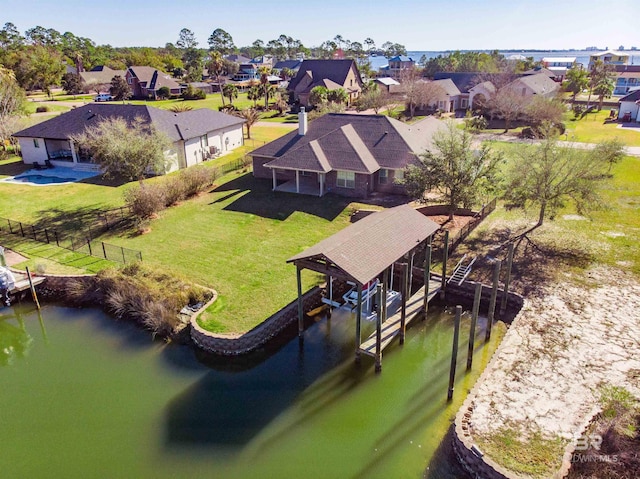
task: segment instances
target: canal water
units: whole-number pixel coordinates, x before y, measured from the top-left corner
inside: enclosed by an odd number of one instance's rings
[[[469,318],[468,312],[463,318],[454,402],[446,403],[453,321],[451,313],[434,307],[428,319],[410,328],[404,346],[393,345],[384,353],[382,374],[374,374],[372,360],[366,356],[360,366],[353,364],[354,322],[348,312],[336,312],[330,320],[322,318],[306,330],[302,345],[295,336],[279,345],[246,358],[226,359],[198,356],[189,347],[152,341],[147,333],[130,324],[107,317],[99,310],[45,306],[40,316],[30,304],[0,310],[0,476],[10,478],[182,478],[445,478],[461,477],[444,439],[459,406],[505,333],[500,322],[490,342],[477,341],[473,372],[465,373]],[[478,331],[483,331],[485,322],[479,321]],[[375,326],[367,322],[367,334]]]

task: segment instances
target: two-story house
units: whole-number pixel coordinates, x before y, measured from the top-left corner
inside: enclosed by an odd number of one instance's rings
[[[314,87],[319,86],[323,86],[330,90],[334,90],[342,88],[349,94],[349,104],[357,98],[362,90],[363,83],[358,69],[355,62],[349,59],[342,60],[304,60],[301,65],[296,75],[289,83],[288,89],[292,92],[294,100],[304,106],[308,105],[309,94]]]
[[[131,89],[133,98],[145,99],[150,98],[156,99],[158,90],[163,87],[167,87],[172,95],[179,95],[182,91],[180,84],[173,79],[169,74],[148,66],[130,66],[125,73],[125,78]]]

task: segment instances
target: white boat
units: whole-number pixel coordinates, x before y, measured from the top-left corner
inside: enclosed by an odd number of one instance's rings
[[[376,292],[376,288],[379,282],[377,278],[376,278],[363,285],[362,296],[362,302],[365,304],[369,304],[369,301],[372,300]],[[352,307],[356,307],[358,302],[358,290],[356,285],[353,285],[349,291],[343,295],[343,299],[347,305],[349,305]]]

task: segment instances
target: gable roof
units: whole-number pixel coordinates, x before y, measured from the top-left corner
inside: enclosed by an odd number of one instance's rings
[[[230,54],[224,58],[228,60],[237,63],[247,63],[251,61],[251,59],[245,56],[236,54]]]
[[[357,73],[357,80],[361,83],[360,76],[354,61],[349,59],[342,59],[340,60],[304,60],[301,64],[296,76],[289,82],[289,89],[293,90],[303,78],[309,74],[317,82],[326,79],[336,83],[342,87],[345,83],[352,66]]]
[[[110,103],[97,104],[97,103],[77,108],[58,116],[18,132],[14,136],[65,140],[74,135],[81,134],[87,126],[95,125],[107,118],[124,118],[130,125],[137,117],[147,124],[152,124],[161,131],[165,132],[172,141],[185,140],[201,136],[208,132],[244,123],[243,119],[208,109],[201,109],[179,113],[175,113],[144,105],[122,105]]]
[[[414,60],[410,57],[409,57],[402,55],[398,55],[391,58],[389,58],[388,61],[391,62],[414,62]]]
[[[307,259],[316,260],[320,259],[334,265],[348,276],[362,284],[368,282],[438,230],[439,225],[408,205],[402,205],[374,213],[352,224],[335,234],[287,260],[289,263]]]
[[[296,130],[253,151],[250,155],[274,159],[264,165],[272,168],[293,169],[326,173],[331,170],[341,170],[370,174],[381,168],[394,169],[402,169],[415,161],[416,156],[432,146],[432,139],[435,132],[444,127],[444,123],[432,117],[428,117],[412,125],[408,125],[383,115],[326,114],[311,122],[306,135],[299,135]]]
[[[171,89],[180,89],[180,85],[168,74],[148,66],[131,66],[127,69],[133,76],[137,78],[140,83],[146,83],[145,88],[149,90],[157,90],[165,86]]]
[[[434,75],[434,80],[451,79],[461,93],[468,93],[470,89],[478,83],[478,77],[479,73],[475,72],[439,72]]]
[[[558,90],[559,86],[556,82],[550,79],[547,75],[543,73],[537,74],[524,76],[517,79],[512,83],[518,82],[518,81],[523,83],[533,90],[533,93],[543,95]]]
[[[274,66],[275,69],[279,69],[280,70],[286,68],[288,68],[292,70],[298,69],[302,62],[299,60],[281,60],[283,61],[278,61]]]
[[[96,66],[90,71],[84,71],[79,73],[80,77],[81,77],[85,84],[89,85],[94,84],[109,84],[114,76],[118,75],[124,78],[126,72],[123,70],[114,70],[106,66]]]
[[[621,98],[620,98],[619,102],[635,102],[640,101],[640,89],[631,92],[625,96]]]
[[[447,95],[452,96],[456,96],[461,94],[461,92],[453,81],[449,78],[445,79],[433,80],[433,84],[437,85],[445,91]]]
[[[551,78],[557,76],[556,71],[565,71],[568,69],[565,67],[551,67],[547,68],[543,67],[535,67],[531,69],[524,72],[523,73],[524,76],[540,74],[545,74]]]

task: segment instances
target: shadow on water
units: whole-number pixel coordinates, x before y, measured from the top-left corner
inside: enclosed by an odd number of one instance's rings
[[[226,193],[213,201],[211,204],[220,203],[238,197],[222,209],[224,210],[245,213],[276,220],[285,220],[295,212],[302,212],[331,221],[338,217],[350,203],[350,199],[331,194],[327,194],[321,198],[314,196],[280,192],[276,193],[272,192],[270,180],[255,179],[251,173],[247,173],[212,190],[211,194]]]
[[[471,479],[471,477],[460,465],[453,450],[453,437],[454,427],[452,423],[445,436],[436,450],[432,459],[423,474],[423,479]]]
[[[292,338],[290,330],[285,337],[289,340],[278,348],[268,348],[256,353],[249,358],[221,358],[213,356],[204,356],[205,364],[216,369],[208,372],[197,382],[172,400],[166,409],[166,443],[168,447],[177,444],[214,444],[228,448],[244,446],[277,416],[289,407],[298,396],[321,376],[338,366],[353,352],[350,334],[343,334],[348,325],[344,320],[337,323],[333,320],[315,323],[305,331],[303,344]],[[331,328],[342,330],[337,341],[327,341]],[[357,377],[348,380],[357,382]],[[338,394],[333,400],[339,399]]]

